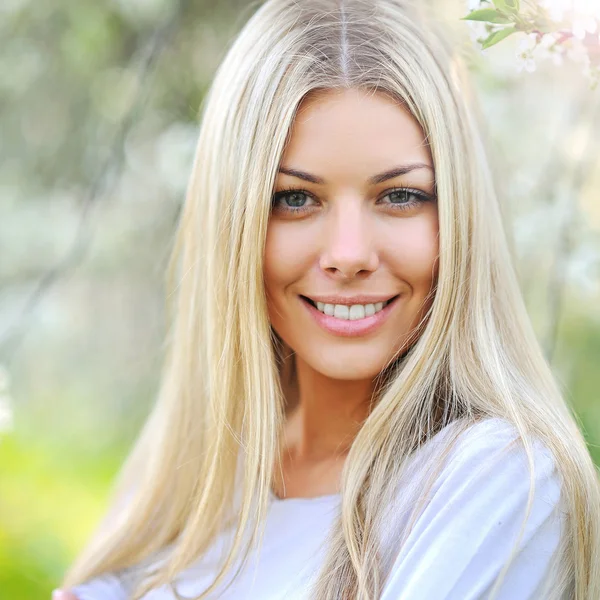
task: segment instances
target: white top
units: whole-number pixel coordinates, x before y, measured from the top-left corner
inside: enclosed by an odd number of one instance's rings
[[[394,551],[394,540],[398,541],[414,504],[414,495],[423,489],[418,482],[432,466],[426,457],[452,426],[444,429],[412,455],[410,467],[398,488],[398,504],[387,508],[384,560],[391,569],[380,600],[487,600],[495,579],[507,561],[524,519],[530,483],[525,451],[519,446],[507,448],[517,432],[505,419],[487,419],[461,434],[434,483],[428,503],[424,507],[400,552]],[[210,596],[222,600],[309,600],[309,588],[323,561],[325,548],[323,543],[340,507],[341,495],[304,498],[279,499],[272,493],[261,553],[253,552],[245,569],[224,594]],[[565,530],[566,513],[562,510],[560,478],[549,451],[537,439],[534,445],[535,471],[535,494],[532,508],[518,554],[512,562],[497,600],[547,600],[556,590],[553,581],[561,551],[559,545]],[[201,593],[213,581],[219,549],[229,532],[225,532],[207,553],[177,579],[177,593],[188,598]],[[107,574],[72,589],[80,600],[127,600],[129,587],[126,576]],[[143,600],[176,600],[166,586],[147,593]]]

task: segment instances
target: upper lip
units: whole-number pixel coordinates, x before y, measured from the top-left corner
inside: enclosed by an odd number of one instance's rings
[[[315,302],[320,302],[324,304],[350,305],[358,305],[375,304],[381,302],[385,302],[394,298],[397,294],[389,294],[385,295],[362,295],[348,296],[326,295],[302,295],[306,298]]]

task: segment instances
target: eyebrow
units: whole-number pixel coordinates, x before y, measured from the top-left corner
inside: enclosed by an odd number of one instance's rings
[[[401,165],[371,177],[367,182],[371,185],[375,185],[396,177],[402,176],[415,170],[425,168],[433,171],[433,167],[425,163],[412,163],[405,165]],[[322,178],[317,176],[297,169],[288,168],[283,166],[278,169],[280,173],[295,177],[316,184],[324,184],[327,182]]]

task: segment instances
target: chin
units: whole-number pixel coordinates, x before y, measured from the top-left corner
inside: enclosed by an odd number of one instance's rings
[[[388,354],[383,352],[378,355],[370,355],[364,350],[350,353],[338,352],[333,351],[329,352],[322,352],[313,358],[306,361],[314,370],[331,379],[349,381],[357,381],[372,380],[378,376],[387,365],[389,358]]]
[[[319,372],[330,379],[341,381],[358,381],[373,380],[380,373],[381,369],[355,368],[343,368],[332,366],[329,369],[327,365],[320,365]]]

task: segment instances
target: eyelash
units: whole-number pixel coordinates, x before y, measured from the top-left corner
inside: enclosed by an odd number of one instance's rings
[[[395,210],[410,210],[416,206],[433,199],[432,197],[419,190],[406,187],[398,187],[390,190],[382,197],[384,198],[398,192],[406,192],[417,197],[417,200],[401,204],[386,203]],[[313,194],[304,188],[289,187],[281,190],[274,194],[272,200],[272,209],[276,206],[277,202],[290,193],[299,193],[304,194],[310,198],[314,198]],[[287,213],[300,214],[312,210],[313,206],[304,206],[302,207],[287,207],[279,210]]]

